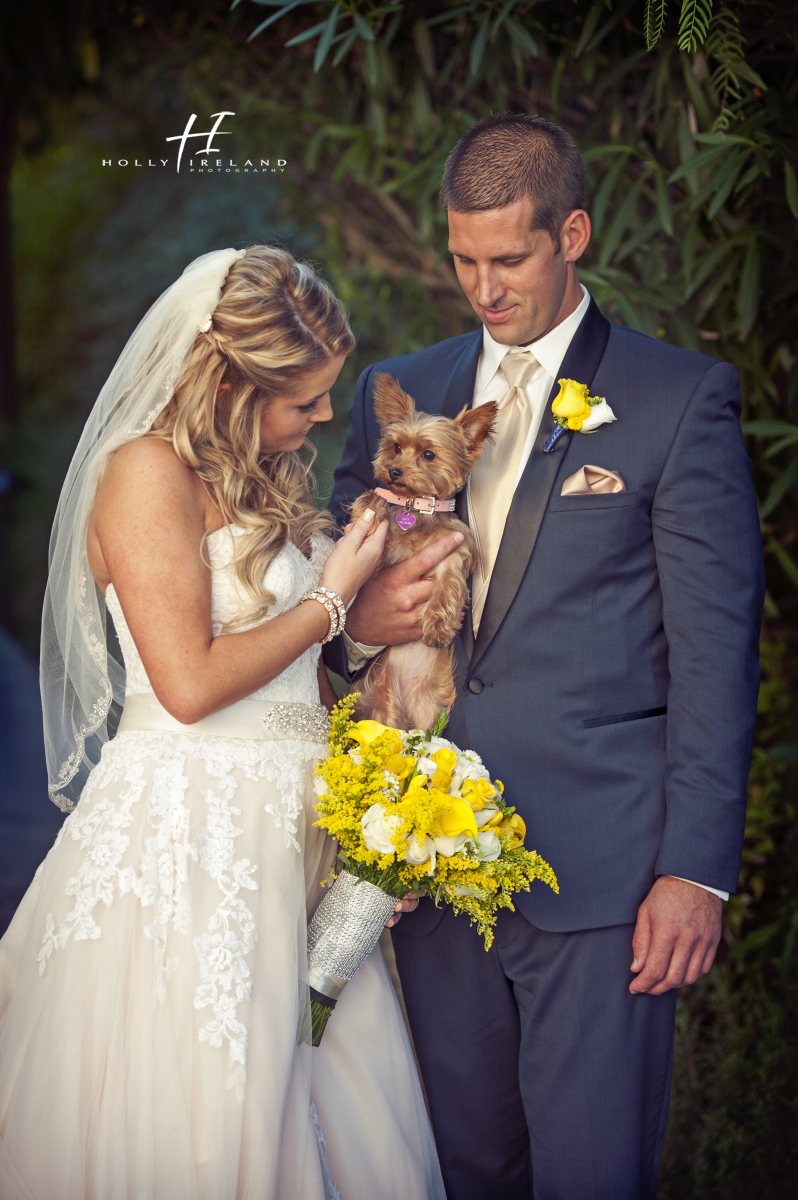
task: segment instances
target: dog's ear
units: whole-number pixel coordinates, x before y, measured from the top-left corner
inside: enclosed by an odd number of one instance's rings
[[[498,408],[497,404],[491,401],[472,409],[463,409],[455,419],[455,423],[463,432],[467,442],[469,453],[474,459],[478,458],[482,451],[486,440],[492,441]]]
[[[392,376],[386,373],[381,373],[376,376],[373,392],[374,400],[374,410],[380,427],[384,429],[393,422],[401,419],[414,409],[414,400],[404,392],[397,380]]]

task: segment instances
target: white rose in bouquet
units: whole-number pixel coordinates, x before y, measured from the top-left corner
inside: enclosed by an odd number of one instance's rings
[[[381,854],[395,854],[395,847],[392,839],[403,822],[398,816],[387,813],[383,805],[377,802],[373,804],[361,818],[364,841],[368,850],[376,850]]]
[[[493,829],[478,832],[477,839],[479,850],[479,858],[481,862],[492,861],[498,859],[501,853],[501,843],[497,835]]]
[[[475,812],[475,819],[478,829],[480,829],[491,821],[499,810],[495,804],[488,803],[482,810]]]
[[[434,776],[438,768],[437,765],[431,757],[424,755],[417,760],[416,770],[418,774],[425,774],[431,780]]]
[[[431,839],[437,853],[445,857],[450,857],[461,852],[467,841],[473,839],[469,833],[465,832],[452,836],[439,836]]]
[[[464,782],[469,779],[475,782],[481,779],[490,780],[490,775],[482,763],[464,755],[459,755],[452,777],[452,794],[459,794]]]
[[[432,840],[429,836],[425,837],[424,844],[420,844],[414,832],[407,839],[407,852],[405,856],[405,862],[415,865],[422,865],[429,861],[428,874],[432,874],[435,870],[436,864],[436,849]]]

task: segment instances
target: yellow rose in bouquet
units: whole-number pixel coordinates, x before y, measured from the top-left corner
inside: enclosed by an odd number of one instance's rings
[[[445,717],[430,731],[391,729],[373,721],[352,722],[355,695],[341,700],[331,715],[330,755],[317,766],[318,824],[339,841],[332,885],[308,927],[308,949],[314,1046],[318,1043],[340,992],[373,948],[396,899],[426,890],[435,900],[469,916],[489,948],[499,908],[513,908],[512,896],[538,879],[559,891],[552,868],[535,852],[524,848],[525,823],[506,801],[501,781],[492,781],[478,754],[460,749],[441,736]]]

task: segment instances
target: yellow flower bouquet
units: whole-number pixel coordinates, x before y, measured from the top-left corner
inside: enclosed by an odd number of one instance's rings
[[[317,824],[337,839],[339,848],[332,875],[334,881],[310,923],[308,934],[309,977],[313,1025],[313,1045],[318,1045],[335,1002],[346,984],[372,950],[397,899],[426,891],[437,903],[450,903],[455,912],[467,913],[489,949],[499,908],[513,908],[512,896],[538,879],[559,891],[553,869],[535,852],[524,848],[525,826],[521,817],[506,802],[501,781],[492,781],[479,756],[440,737],[446,719],[442,717],[431,731],[391,729],[374,721],[352,721],[355,696],[348,696],[332,711],[329,755],[316,768]]]

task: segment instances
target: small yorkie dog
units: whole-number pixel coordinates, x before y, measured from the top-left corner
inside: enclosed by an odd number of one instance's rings
[[[491,402],[471,410],[463,409],[455,419],[416,411],[414,401],[391,375],[379,374],[375,380],[374,405],[382,436],[374,467],[379,486],[355,500],[351,518],[356,521],[368,507],[375,511],[374,529],[386,516],[390,524],[380,568],[393,567],[453,531],[462,532],[464,541],[426,577],[433,582],[433,592],[422,613],[423,640],[387,648],[356,687],[361,694],[355,710],[359,720],[367,717],[398,729],[432,727],[443,709],[448,715],[455,698],[451,642],[461,626],[468,595],[467,581],[476,564],[476,545],[470,529],[454,515],[455,495],[463,488],[493,428],[498,406]]]

